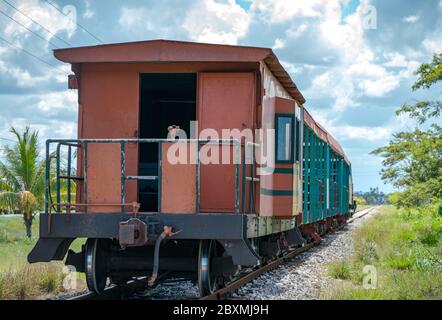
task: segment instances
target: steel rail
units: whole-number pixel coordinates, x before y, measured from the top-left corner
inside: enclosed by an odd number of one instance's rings
[[[246,284],[250,282],[258,277],[262,274],[276,268],[277,267],[286,262],[297,255],[303,252],[307,251],[317,245],[319,245],[320,241],[315,241],[293,250],[281,257],[251,272],[229,284],[225,287],[220,289],[212,294],[200,298],[200,300],[221,300],[227,297]]]
[[[126,285],[122,287],[113,284],[106,287],[102,293],[98,295],[94,292],[90,291],[79,295],[67,298],[66,300],[72,300],[70,301],[79,300],[112,300],[118,297],[122,297],[126,294],[134,291],[138,291],[147,288],[148,283],[147,282],[147,277],[142,277],[128,281]]]

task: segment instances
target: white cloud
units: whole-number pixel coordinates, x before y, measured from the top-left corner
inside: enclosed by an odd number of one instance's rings
[[[0,47],[0,74],[4,77],[14,81],[17,87],[22,88],[34,88],[46,82],[54,80],[58,83],[62,83],[67,81],[67,76],[70,72],[70,66],[66,64],[61,65],[56,69],[50,69],[50,72],[45,72],[39,75],[32,74],[31,71],[10,61],[11,57],[15,57],[15,53],[19,50],[11,47],[5,48]],[[18,43],[17,47],[21,47]]]
[[[75,8],[71,6],[60,9],[66,12],[67,16],[62,14],[54,8],[43,2],[36,0],[30,0],[17,4],[17,8],[25,14],[55,34],[64,30],[69,38],[76,32],[76,25],[74,21],[76,13]],[[10,37],[13,37],[21,42],[22,38],[28,38],[31,36],[29,31],[12,20],[5,25],[4,33]],[[11,11],[10,15],[16,20],[30,29],[37,31],[48,40],[54,37],[42,28],[17,11]]]
[[[254,0],[251,6],[251,10],[258,14],[262,16],[264,20],[268,19],[273,23],[277,23],[286,21],[292,19],[297,16],[310,17],[316,17],[321,15],[321,8],[324,4],[324,2],[320,0],[298,1],[300,0]]]
[[[22,67],[13,65],[5,60],[0,60],[0,72],[2,76],[7,77],[15,81],[17,87],[22,88],[34,88],[52,79],[60,83],[67,81],[67,73],[63,73],[62,69],[58,72],[54,71],[50,72],[47,72],[42,75],[32,75],[30,71]],[[64,67],[63,69],[69,69]]]
[[[138,24],[143,21],[143,16],[145,16],[146,12],[145,10],[138,8],[136,8],[122,7],[119,19],[119,24],[125,27],[129,28],[134,26]]]
[[[175,6],[161,2],[154,2],[151,7],[135,7],[123,6],[120,12],[119,24],[128,30],[132,30],[136,28],[149,31],[157,37],[173,38],[186,36],[186,38],[194,41],[227,44],[237,44],[239,39],[246,34],[250,21],[250,15],[240,6],[233,0],[197,0],[192,2],[177,2]]]
[[[338,69],[332,69],[321,74],[313,79],[312,84],[308,89],[303,91],[305,97],[325,98],[332,98],[334,101],[330,106],[334,112],[342,112],[350,107],[355,107],[359,105],[355,100],[355,86],[351,78],[342,76],[342,71]]]
[[[286,31],[286,35],[290,38],[295,39],[300,37],[306,31],[308,27],[307,24],[300,24],[302,25],[292,27]]]
[[[288,61],[280,60],[280,62],[283,66],[286,71],[292,75],[297,76],[297,74],[302,72],[304,68],[304,66],[296,66],[295,64],[287,62]]]
[[[352,139],[372,141],[376,141],[388,139],[392,132],[393,132],[392,128],[384,127],[370,127],[352,126],[347,125],[343,126],[333,127],[331,130],[334,136],[338,139]]]
[[[420,18],[419,16],[415,15],[409,15],[411,16],[407,16],[402,19],[403,22],[409,23],[413,23],[417,22]]]
[[[319,34],[323,40],[335,49],[339,58],[339,62],[332,65],[330,69],[316,76],[307,92],[312,95],[317,96],[317,92],[324,92],[325,97],[330,97],[334,99],[332,107],[334,111],[343,112],[348,108],[360,106],[359,99],[363,97],[381,97],[391,92],[399,87],[401,79],[407,75],[405,72],[387,70],[386,67],[396,66],[409,67],[405,57],[397,53],[388,56],[389,62],[382,63],[372,47],[368,44],[365,38],[364,17],[364,7],[370,4],[369,0],[363,0],[354,13],[347,16],[342,20],[341,6],[335,1],[331,1],[324,5],[324,10],[319,20]]]
[[[392,117],[392,119],[382,126],[370,126],[341,124],[340,116],[331,117],[329,110],[322,110],[312,109],[310,111],[315,119],[317,121],[326,128],[327,131],[331,134],[339,141],[345,143],[348,141],[365,141],[381,143],[385,143],[391,136],[395,132],[402,130],[411,124],[413,122],[406,116]]]
[[[182,23],[188,8],[193,3],[189,2],[168,3],[161,1],[155,1],[147,6],[134,6],[122,5],[118,22],[123,29],[128,31],[130,35],[134,35],[135,32],[145,36],[146,32],[147,31],[151,37],[168,38],[177,38],[182,28]]]
[[[32,79],[30,73],[26,70],[22,68],[14,66],[11,66],[6,63],[6,61],[0,60],[0,71],[4,77],[5,76],[6,76],[15,80],[16,81],[16,85],[21,88],[28,87],[33,85],[33,81],[29,81]]]
[[[20,118],[15,118],[8,121],[8,123],[3,124],[2,132],[8,132],[8,134],[4,134],[4,136],[13,138],[9,133],[10,128],[13,127],[19,131],[23,131],[28,125],[29,127],[29,121],[28,119]],[[30,127],[31,127],[31,130],[38,130],[39,132],[39,137],[46,137],[45,133],[47,132],[48,127],[42,124],[33,123]]]
[[[44,96],[36,105],[37,109],[49,115],[53,115],[61,111],[77,111],[77,90],[68,90],[70,91],[55,92],[49,93]]]
[[[308,27],[306,24],[300,24],[302,25],[297,25],[287,29],[285,33],[286,39],[281,38],[277,38],[274,43],[273,47],[271,48],[275,50],[278,49],[282,49],[286,47],[287,43],[296,39],[300,37],[304,34]]]
[[[90,1],[86,0],[85,1],[85,7],[86,7],[84,12],[82,16],[86,19],[90,19],[90,18],[94,17],[95,13],[91,8],[91,6]]]
[[[438,39],[432,39],[428,38],[424,40],[422,44],[423,44],[424,48],[431,53],[442,53],[442,38]]]
[[[272,47],[273,50],[281,49],[285,47],[285,43],[282,39],[278,38],[276,39],[275,40],[274,45]]]
[[[360,82],[359,86],[364,92],[365,96],[377,97],[381,97],[385,95],[398,87],[400,82],[399,77],[394,75],[390,75],[374,80],[364,80]]]
[[[66,121],[58,123],[57,124],[54,120],[53,126],[55,133],[55,137],[59,138],[60,139],[69,139],[76,138],[77,132],[77,123],[75,122],[70,122]]]
[[[217,2],[213,0],[200,0],[195,2],[193,8],[187,13],[182,27],[187,31],[190,38],[195,41],[228,44],[237,44],[239,39],[245,35],[250,22],[250,17],[246,11],[233,0],[225,0]]]
[[[390,60],[382,65],[384,66],[389,67],[407,67],[408,64],[405,56],[397,52],[393,52],[395,53],[388,53],[384,55],[386,59]]]

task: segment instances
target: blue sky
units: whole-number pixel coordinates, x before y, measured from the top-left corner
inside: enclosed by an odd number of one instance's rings
[[[410,88],[415,79],[413,72],[421,63],[429,61],[434,53],[442,51],[442,0],[308,0],[165,0],[161,1],[145,0],[118,1],[114,0],[50,0],[64,15],[43,0],[18,1],[14,0],[0,0],[0,117],[0,143],[7,143],[12,137],[8,130],[11,125],[21,128],[29,124],[40,131],[42,139],[75,137],[77,116],[76,91],[67,90],[66,81],[70,66],[61,64],[52,57],[52,48],[97,44],[99,39],[107,43],[161,38],[272,47],[306,98],[306,106],[313,114],[341,143],[353,164],[355,190],[365,190],[377,186],[388,193],[393,189],[378,178],[382,159],[368,154],[375,148],[386,144],[394,132],[415,127],[415,123],[406,117],[396,117],[394,111],[405,102],[412,102],[418,99],[440,97],[440,87],[426,91],[412,92]],[[96,37],[96,39],[74,23],[74,19]],[[375,25],[366,23],[375,11]],[[12,7],[17,8],[38,23],[33,22]],[[9,16],[34,32],[33,33],[4,15]],[[38,58],[32,57],[16,47],[26,50]],[[49,66],[36,58],[46,61]]]

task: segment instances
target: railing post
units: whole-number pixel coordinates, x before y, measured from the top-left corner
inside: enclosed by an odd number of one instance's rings
[[[239,213],[239,185],[240,181],[239,176],[239,168],[241,156],[240,155],[240,140],[238,143],[238,140],[234,140],[235,152],[235,162],[236,160],[235,171],[236,180],[235,191],[235,212],[238,213]]]
[[[249,209],[250,213],[253,213],[253,209],[254,203],[253,204],[254,195],[253,197],[254,187],[255,178],[254,171],[255,173],[254,166],[254,159],[255,145],[253,142],[252,147],[252,159],[250,176],[251,176],[251,180],[249,190]]]
[[[60,188],[61,190],[60,178],[60,154],[61,144],[59,143],[57,144],[56,153],[56,199],[57,205],[56,203],[57,213],[60,213],[61,211],[61,204],[60,206],[61,200],[61,195]]]
[[[87,213],[88,207],[87,208],[88,202],[88,188],[87,184],[88,180],[88,142],[84,142],[83,149],[84,149],[83,156],[83,172],[84,170],[83,179],[84,201],[83,201],[85,205],[84,210],[85,213]]]
[[[68,154],[67,173],[67,202],[70,210],[71,200],[71,158],[72,148],[70,144],[68,147]]]
[[[247,142],[245,142],[243,150],[243,154],[242,173],[243,178],[242,181],[242,195],[241,212],[244,213],[245,213],[245,202],[246,184],[246,162],[247,146]]]
[[[197,140],[196,142],[197,146],[196,151],[197,149],[196,160],[197,165],[196,176],[196,213],[199,214],[200,212],[200,175],[201,171],[200,170],[201,168],[199,154],[200,156],[200,141]]]
[[[120,142],[121,148],[121,210],[124,214],[125,210],[125,165],[125,142],[123,141]]]
[[[158,174],[157,172],[158,180],[157,184],[158,188],[158,213],[161,213],[161,198],[162,178],[162,143],[160,140],[158,143],[158,155],[159,159],[158,164]]]
[[[46,151],[46,157],[45,162],[46,160],[45,173],[45,213],[48,213],[49,209],[49,200],[50,196],[49,191],[50,186],[49,185],[50,181],[49,180],[50,176],[49,171],[50,173],[50,156],[49,152],[50,144],[50,140],[46,140],[46,148],[45,153]]]

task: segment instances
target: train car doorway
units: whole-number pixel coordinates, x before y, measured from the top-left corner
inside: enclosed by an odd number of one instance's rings
[[[195,73],[150,73],[140,75],[140,113],[139,138],[159,138],[163,139],[167,137],[169,126],[176,125],[185,131],[190,138],[190,122],[196,120],[196,98],[197,76]],[[140,145],[139,154],[139,166],[138,170],[140,176],[159,176],[159,158],[158,145],[154,143],[145,143]],[[140,180],[138,184],[138,200],[141,206],[140,209],[143,212],[158,212],[158,180]]]

